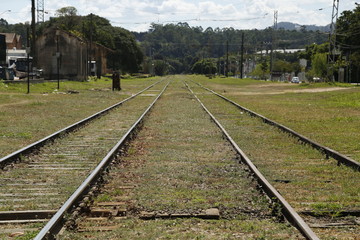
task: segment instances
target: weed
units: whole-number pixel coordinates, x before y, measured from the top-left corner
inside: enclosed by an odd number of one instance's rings
[[[334,203],[327,203],[323,202],[321,203],[317,203],[311,204],[312,209],[315,214],[321,216],[325,216],[336,217],[340,215],[343,208],[344,207],[340,204]]]
[[[95,200],[95,202],[107,202],[112,201],[112,196],[111,196],[108,194],[101,194],[97,196]]]
[[[18,240],[29,240],[33,239],[37,236],[38,232],[39,231],[32,231],[30,232],[26,232],[24,235],[16,237],[15,239]]]
[[[111,193],[112,196],[120,196],[124,194],[124,191],[121,189],[114,189]]]

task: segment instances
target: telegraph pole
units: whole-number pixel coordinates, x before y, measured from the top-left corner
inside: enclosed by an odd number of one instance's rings
[[[225,76],[228,77],[229,67],[229,42],[227,39],[226,46],[226,71]]]
[[[30,54],[30,34],[28,23],[27,25],[27,44],[26,42],[27,46],[26,48],[27,58],[27,94],[31,93],[30,92],[30,62],[29,58]]]
[[[240,65],[240,78],[243,79],[243,66],[244,58],[243,60],[244,56],[244,32],[242,32],[242,39],[241,50]]]
[[[31,26],[32,30],[31,47],[31,51],[33,59],[33,66],[36,66],[36,36],[35,19],[35,0],[32,0],[32,8],[31,6],[32,19]]]
[[[93,76],[91,75],[91,71],[93,56],[93,48],[92,50],[93,46],[92,47],[93,43],[93,15],[94,14],[90,13],[90,44],[89,57],[89,61],[88,63],[89,67],[88,72],[89,70],[88,76]]]

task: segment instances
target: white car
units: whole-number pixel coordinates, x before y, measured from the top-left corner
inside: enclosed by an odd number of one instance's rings
[[[293,77],[291,81],[291,83],[301,83],[299,79],[299,77]]]

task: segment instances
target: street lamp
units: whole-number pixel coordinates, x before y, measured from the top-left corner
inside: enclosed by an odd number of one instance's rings
[[[7,12],[11,12],[11,10],[5,10],[4,12],[0,13],[0,15],[1,15]]]
[[[27,94],[31,93],[30,92],[30,54],[31,50],[30,45],[30,33],[29,35],[30,28],[29,30],[29,25],[27,25],[27,45],[26,49],[27,61]]]
[[[57,65],[57,88],[59,91],[60,85],[60,74],[59,70],[60,66],[59,61],[60,63],[60,57],[59,44],[59,40],[60,30],[56,30],[56,45],[57,49],[56,53]]]

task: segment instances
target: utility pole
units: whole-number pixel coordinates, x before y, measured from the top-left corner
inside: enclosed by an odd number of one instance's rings
[[[228,77],[229,67],[229,42],[227,39],[226,46],[226,71],[225,76]]]
[[[85,79],[84,78],[85,82],[88,78],[88,71],[89,63],[88,65],[89,54],[88,47],[89,45],[86,37],[85,37],[84,37],[85,45],[86,43],[85,47],[86,45],[85,53],[85,57],[83,61],[86,63],[84,63],[85,69],[83,71]],[[82,31],[83,35],[86,36],[85,27],[85,23],[83,21],[82,26]]]
[[[93,55],[93,51],[92,47],[93,43],[93,15],[91,12],[90,17],[90,45],[89,56],[90,60],[88,61],[89,69],[88,69],[89,71],[88,76],[91,76],[91,71]]]
[[[31,51],[33,59],[33,66],[36,66],[37,63],[36,58],[36,36],[35,19],[35,0],[32,0],[32,5],[31,9],[32,17],[31,27],[32,29],[31,47]]]
[[[60,85],[60,56],[59,41],[60,30],[56,30],[56,45],[57,51],[56,51],[57,67],[57,88],[59,91]]]
[[[339,0],[333,0],[333,6],[331,22],[330,28],[329,39],[329,47],[328,64],[330,65],[328,68],[328,77],[330,81],[333,81],[334,75],[333,77],[333,72],[334,64],[336,61],[336,23],[338,16],[339,4]]]
[[[244,58],[243,60],[244,56],[244,32],[242,32],[242,39],[241,50],[240,65],[240,78],[243,79],[243,66]]]
[[[30,32],[28,24],[27,25],[27,45],[26,49],[27,57],[27,94],[31,93],[30,92],[30,58],[29,60],[30,52]]]

